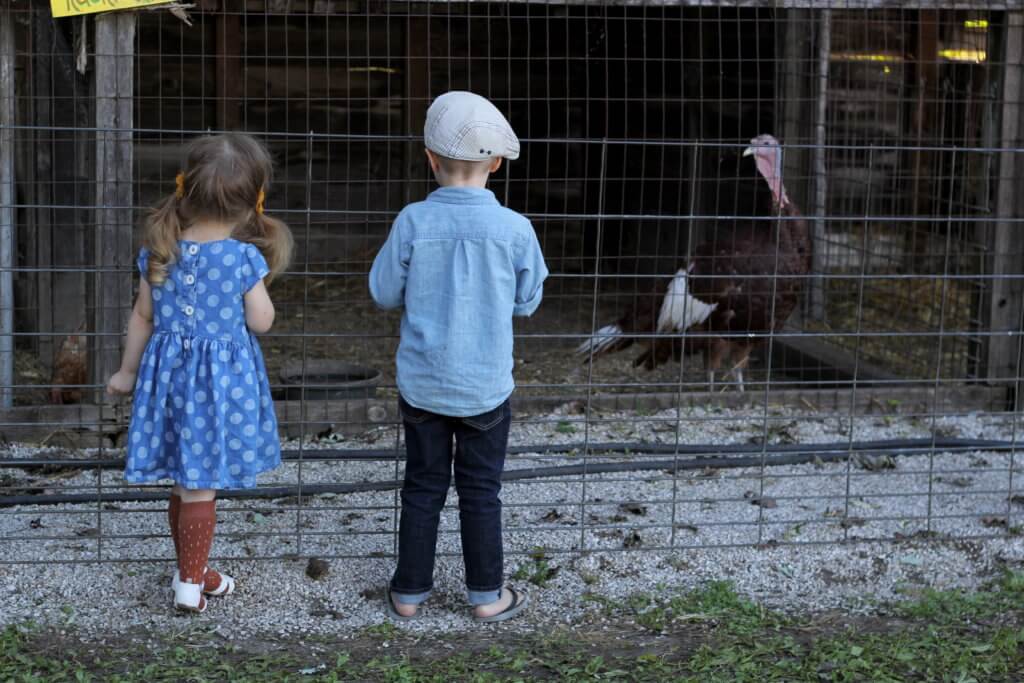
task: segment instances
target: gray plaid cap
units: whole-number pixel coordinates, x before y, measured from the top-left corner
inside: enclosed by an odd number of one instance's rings
[[[520,142],[507,120],[495,106],[485,98],[470,92],[452,91],[437,97],[427,111],[424,133],[426,147],[435,153],[451,159],[477,161],[497,157],[503,157],[512,160],[519,158]]]

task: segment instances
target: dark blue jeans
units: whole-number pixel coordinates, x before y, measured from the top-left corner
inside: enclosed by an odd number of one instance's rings
[[[399,536],[399,561],[390,585],[397,602],[417,605],[428,597],[432,589],[439,519],[447,497],[454,465],[455,484],[459,499],[461,537],[469,601],[474,605],[491,603],[499,598],[503,582],[503,556],[500,488],[511,419],[509,401],[481,415],[460,418],[435,414],[413,407],[400,398],[399,405],[405,429],[407,458],[402,493],[402,507]]]

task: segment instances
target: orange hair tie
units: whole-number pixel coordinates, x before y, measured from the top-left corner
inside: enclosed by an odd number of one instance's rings
[[[176,176],[175,180],[176,184],[175,197],[179,200],[183,198],[185,193],[184,187],[185,179],[185,175],[183,172],[179,172]]]
[[[255,209],[257,214],[262,215],[264,212],[265,193],[262,186],[258,193],[256,205]]]

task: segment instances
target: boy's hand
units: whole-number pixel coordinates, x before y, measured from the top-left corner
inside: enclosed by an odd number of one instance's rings
[[[106,388],[107,394],[112,396],[123,395],[130,395],[133,391],[136,380],[136,374],[123,371],[117,371],[109,380]]]

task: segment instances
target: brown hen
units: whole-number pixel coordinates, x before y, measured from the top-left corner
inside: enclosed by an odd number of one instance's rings
[[[84,330],[84,323],[75,332],[64,339],[56,355],[51,380],[50,402],[55,404],[81,403],[83,392],[81,387],[87,383],[88,369],[88,349],[87,338],[81,334]]]

